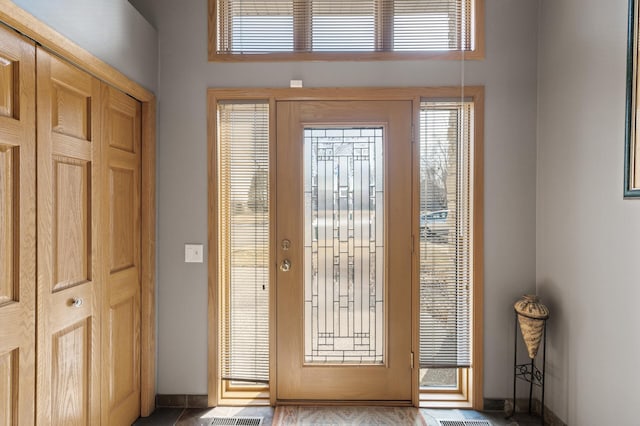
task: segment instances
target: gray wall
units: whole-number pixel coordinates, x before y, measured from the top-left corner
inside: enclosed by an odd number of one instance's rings
[[[147,0],[144,9],[152,8],[159,35],[160,62],[159,69],[158,220],[159,271],[158,276],[158,392],[164,394],[204,394],[207,390],[207,264],[184,264],[184,242],[207,242],[206,90],[211,87],[287,87],[290,79],[303,79],[306,87],[342,86],[400,86],[461,85],[486,85],[485,155],[486,160],[485,187],[485,396],[504,397],[510,395],[513,335],[512,303],[521,295],[535,290],[535,216],[536,102],[537,0],[487,0],[487,60],[463,64],[455,61],[300,63],[207,63],[207,0]]]
[[[548,358],[548,405],[569,425],[639,424],[637,409],[640,404],[638,361],[640,357],[640,319],[637,306],[640,295],[638,256],[640,252],[640,200],[622,200],[625,103],[625,80],[627,0],[542,0],[540,20],[539,67],[537,235],[537,275],[538,291],[550,308]]]
[[[117,69],[130,78],[149,90],[155,92],[157,88],[157,34],[155,30],[127,0],[13,0],[16,4],[100,59]]]

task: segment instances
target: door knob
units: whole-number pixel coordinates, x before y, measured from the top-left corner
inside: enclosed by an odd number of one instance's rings
[[[77,308],[82,306],[83,304],[83,299],[78,297],[74,297],[71,302],[71,306],[75,307]]]
[[[284,272],[286,272],[290,271],[291,267],[291,261],[287,259],[283,260],[280,266],[280,270]]]

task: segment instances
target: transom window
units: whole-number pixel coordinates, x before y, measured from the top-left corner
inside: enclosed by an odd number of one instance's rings
[[[483,45],[481,31],[482,0],[210,0],[210,60],[249,60],[346,59],[390,59],[438,56],[451,58],[464,52],[465,58],[478,59],[482,57]]]

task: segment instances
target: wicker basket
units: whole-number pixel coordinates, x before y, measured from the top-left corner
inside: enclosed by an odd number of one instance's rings
[[[527,348],[528,354],[531,359],[535,358],[538,351],[544,329],[544,322],[549,316],[549,311],[547,307],[541,303],[536,295],[525,295],[515,303],[514,308],[518,315],[518,320],[523,338]]]

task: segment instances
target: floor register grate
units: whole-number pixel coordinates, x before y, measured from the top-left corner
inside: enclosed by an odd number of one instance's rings
[[[486,420],[440,420],[439,422],[441,426],[493,426],[490,422]]]
[[[263,422],[263,417],[240,417],[237,416],[233,417],[214,417],[209,425],[212,426],[262,426]]]

